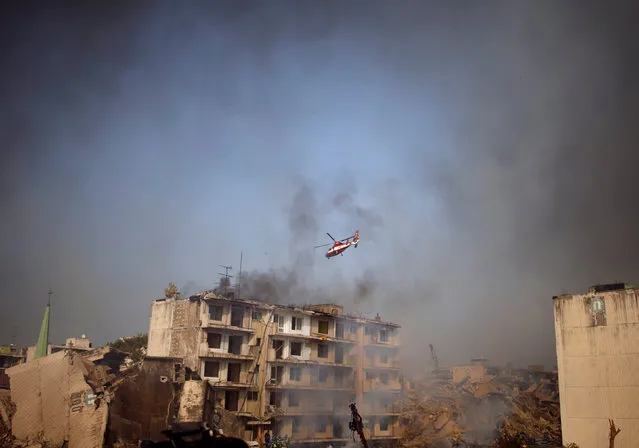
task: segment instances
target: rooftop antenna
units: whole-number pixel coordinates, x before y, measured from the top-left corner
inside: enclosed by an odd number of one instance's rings
[[[50,310],[51,302],[51,297],[53,294],[53,292],[51,288],[49,288],[48,291],[48,302],[47,306],[49,307]],[[49,345],[49,331],[47,331],[47,339],[46,341],[47,345],[47,349]]]
[[[224,291],[224,295],[226,295],[228,286],[230,282],[230,278],[234,277],[233,276],[228,274],[231,269],[232,271],[232,266],[227,266],[221,265],[219,266],[225,269],[225,273],[224,274],[220,273],[217,274],[222,277],[221,281],[223,285]]]
[[[241,280],[242,268],[243,256],[243,252],[241,249],[240,265],[238,279],[238,288],[237,286],[238,292],[238,299],[241,299],[241,294],[240,296],[241,288]]]

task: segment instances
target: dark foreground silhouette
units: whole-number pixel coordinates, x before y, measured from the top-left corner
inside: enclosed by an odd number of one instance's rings
[[[139,442],[139,448],[205,448],[249,448],[247,443],[243,440],[235,437],[227,437],[221,434],[217,430],[209,428],[207,425],[198,425],[183,424],[162,432],[169,440],[157,441],[144,440]]]

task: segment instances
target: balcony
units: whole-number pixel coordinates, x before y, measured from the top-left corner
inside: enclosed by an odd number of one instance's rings
[[[242,370],[239,363],[220,363],[220,367],[216,368],[219,370],[210,373],[211,376],[207,376],[206,365],[204,371],[203,378],[209,382],[210,386],[217,388],[245,388],[255,386],[257,385],[257,375]]]
[[[320,333],[311,333],[307,338],[319,342],[328,342],[348,344],[356,344],[358,340],[347,337],[335,337]]]
[[[277,389],[294,389],[317,390],[353,390],[355,387],[354,381],[350,380],[348,381],[338,382],[331,378],[327,378],[326,382],[320,382],[316,379],[312,381],[292,381],[287,379],[279,381],[271,379],[266,384],[266,388]]]
[[[361,404],[360,412],[362,415],[375,416],[393,416],[401,414],[401,407],[399,404],[399,402],[395,404],[390,404],[386,406],[381,403],[377,402],[373,404],[367,403]]]
[[[268,418],[275,417],[292,416],[290,417],[301,416],[323,416],[321,415],[332,416],[336,414],[332,407],[305,406],[300,403],[300,406],[274,405],[265,405],[265,414]]]
[[[390,379],[385,385],[381,380],[377,379],[371,379],[367,380],[364,380],[363,387],[363,393],[374,392],[380,392],[378,391],[387,392],[397,392],[401,391],[401,385],[399,381],[395,379]]]
[[[204,332],[204,340],[199,344],[199,357],[243,360],[251,360],[254,358],[250,351],[250,347],[246,342],[248,338],[244,335],[225,334],[218,332]]]
[[[399,361],[389,356],[383,363],[384,359],[378,355],[371,356],[365,356],[363,362],[363,369],[383,369],[400,370]]]
[[[214,320],[206,318],[204,318],[202,322],[202,328],[211,328],[224,330],[228,331],[237,332],[254,333],[255,331],[254,329],[248,326],[242,326],[232,325],[223,321]]]
[[[226,352],[214,349],[205,348],[200,350],[199,356],[202,358],[230,359],[244,361],[250,361],[254,359],[253,355],[247,354],[238,354]]]
[[[332,428],[324,432],[317,432],[311,429],[301,429],[297,431],[293,434],[291,438],[293,442],[300,443],[308,443],[323,442],[325,443],[333,441],[348,441],[351,439],[344,437],[343,433],[341,437],[334,437]]]
[[[364,344],[369,346],[373,346],[393,348],[399,348],[399,342],[395,336],[380,337],[380,335],[371,334],[364,336]]]
[[[284,363],[289,364],[312,365],[320,365],[351,368],[355,367],[355,363],[347,357],[345,356],[342,363],[336,362],[333,352],[329,352],[328,357],[324,358],[318,357],[316,353],[307,359],[304,359],[300,356],[283,356],[279,359],[276,355],[277,353],[275,349],[269,347],[268,351],[267,360],[271,363]]]

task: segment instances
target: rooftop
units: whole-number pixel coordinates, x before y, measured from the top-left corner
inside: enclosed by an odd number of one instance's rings
[[[621,282],[614,282],[616,283],[598,284],[594,285],[589,288],[587,294],[592,294],[610,292],[635,290],[639,289],[639,285]],[[553,300],[564,297],[571,297],[575,295],[584,295],[582,294],[563,293],[559,295],[553,296]]]
[[[10,345],[0,345],[0,356],[21,357],[23,357],[22,350],[17,346],[12,344]]]
[[[209,290],[192,295],[185,299],[177,297],[156,299],[154,302],[162,302],[168,300],[186,300],[195,301],[200,300],[207,301],[221,301],[251,305],[263,309],[267,309],[271,310],[275,309],[285,309],[302,314],[311,315],[336,317],[356,322],[365,323],[369,323],[396,328],[401,326],[393,322],[383,321],[379,318],[371,319],[366,318],[349,314],[343,314],[343,306],[336,304],[328,304],[328,303],[308,305],[304,306],[275,304],[253,300],[236,298],[237,297],[227,297],[217,294],[213,290]],[[319,310],[329,308],[340,309],[340,313],[326,312]]]

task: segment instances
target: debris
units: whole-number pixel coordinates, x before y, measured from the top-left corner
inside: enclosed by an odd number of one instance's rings
[[[40,444],[60,447],[66,441],[68,448],[97,448],[103,446],[109,413],[109,405],[114,390],[120,380],[116,375],[126,375],[119,372],[119,366],[127,355],[107,347],[91,350],[79,353],[72,350],[65,350],[9,368],[6,372],[10,379],[10,387],[6,399],[0,398],[0,437],[23,444]],[[6,418],[5,414],[10,414],[10,421]]]
[[[479,382],[467,378],[455,384],[450,378],[432,376],[424,381],[417,382],[406,398],[402,418],[405,426],[404,445],[409,448],[423,447],[446,442],[453,445],[466,444],[476,444],[482,446],[492,446],[500,440],[517,440],[530,446],[543,443],[561,445],[560,411],[556,383],[548,371],[543,374],[488,375]]]
[[[32,443],[39,442],[47,442],[54,446],[58,446],[68,440],[70,448],[97,448],[102,446],[108,415],[108,406],[100,404],[97,394],[101,392],[91,386],[89,378],[96,379],[100,374],[91,362],[83,360],[80,355],[71,351],[63,351],[7,369],[11,384],[11,398],[17,408],[12,420],[12,433],[16,439]]]

